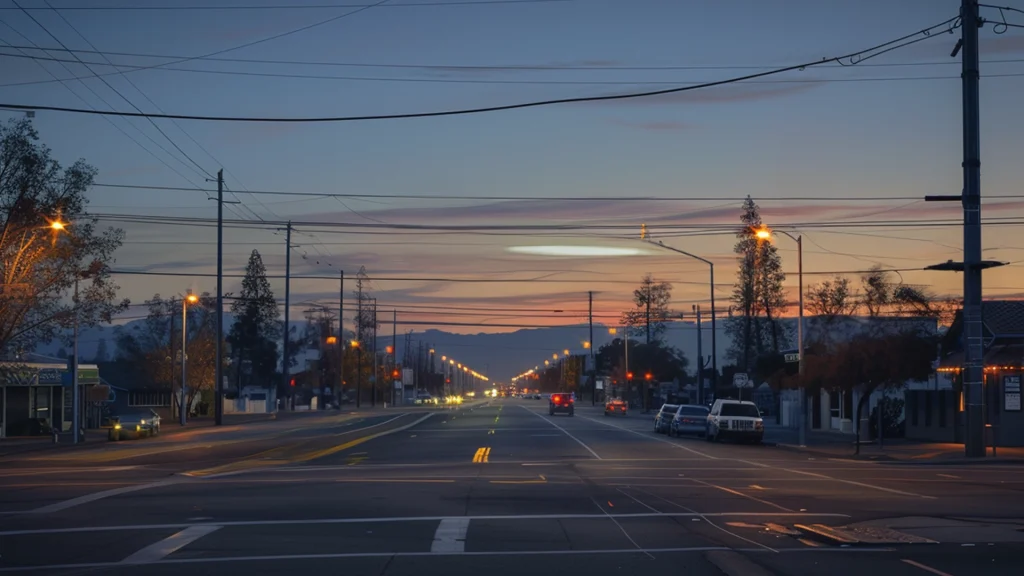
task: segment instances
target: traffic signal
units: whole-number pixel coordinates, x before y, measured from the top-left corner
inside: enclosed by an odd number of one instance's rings
[[[626,375],[627,380],[631,380],[633,377],[633,373],[631,372],[627,372]]]
[[[398,371],[397,369],[392,372],[392,377],[397,379],[400,375],[399,369]]]
[[[652,374],[649,372],[645,374],[645,379],[649,381],[653,378]]]
[[[291,387],[295,387],[296,386],[296,382],[295,378],[291,378],[290,381],[290,385]]]

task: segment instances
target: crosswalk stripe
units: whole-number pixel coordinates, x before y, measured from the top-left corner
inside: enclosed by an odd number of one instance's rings
[[[122,560],[121,564],[144,564],[158,561],[204,536],[219,530],[222,526],[210,525],[198,525],[189,527],[166,538],[143,548]]]

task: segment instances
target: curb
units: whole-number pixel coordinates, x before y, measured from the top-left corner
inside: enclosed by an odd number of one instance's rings
[[[779,443],[764,442],[764,446],[773,446],[777,448],[789,451],[802,453],[818,457],[839,459],[863,462],[897,462],[901,461],[889,455],[869,455],[839,454],[831,452],[802,447],[795,445]]]

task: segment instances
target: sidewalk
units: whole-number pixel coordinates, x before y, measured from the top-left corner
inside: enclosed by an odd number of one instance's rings
[[[860,444],[860,454],[855,454],[855,435],[808,430],[806,447],[798,446],[798,431],[794,428],[765,424],[765,442],[783,449],[802,452],[819,457],[875,461],[909,465],[986,463],[991,464],[1001,463],[1024,464],[1024,447],[997,447],[995,458],[990,447],[984,459],[969,459],[964,456],[964,445],[955,443],[935,443],[903,439],[885,439],[881,448],[874,442]]]

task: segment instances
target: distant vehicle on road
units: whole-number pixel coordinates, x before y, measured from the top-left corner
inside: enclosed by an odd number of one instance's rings
[[[549,406],[549,415],[553,416],[556,412],[561,413],[567,413],[570,417],[574,415],[574,405],[575,399],[571,394],[565,393],[555,393],[550,395]]]
[[[616,414],[620,414],[623,416],[627,416],[628,407],[627,403],[621,399],[612,399],[605,403],[604,415],[607,416]]]
[[[764,430],[763,421],[757,407],[753,402],[736,400],[719,399],[715,401],[708,416],[706,437],[707,441],[717,441],[731,438],[760,444],[763,439]]]
[[[131,437],[138,438],[158,435],[161,427],[161,416],[151,409],[133,409],[129,408],[120,410],[116,413],[110,415],[110,427],[108,431],[108,440],[115,441]]]
[[[685,434],[693,434],[701,436],[705,435],[707,431],[707,427],[708,415],[710,411],[709,407],[701,405],[680,405],[670,424],[669,433],[670,436],[677,436]]]
[[[661,408],[654,418],[654,431],[657,433],[667,433],[669,430],[671,422],[674,417],[676,412],[678,409],[678,405],[672,404],[663,404]]]

